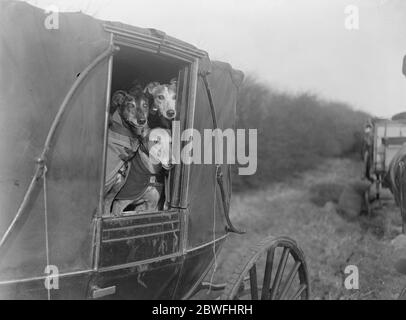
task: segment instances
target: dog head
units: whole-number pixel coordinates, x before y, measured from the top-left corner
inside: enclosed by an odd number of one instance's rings
[[[150,83],[145,89],[145,93],[151,96],[152,103],[151,104],[151,112],[161,114],[165,118],[169,120],[173,120],[176,116],[176,99],[177,87],[176,80],[172,80],[170,84],[164,84],[162,85],[156,82]]]
[[[148,122],[147,122],[149,110],[148,99],[142,90],[133,90],[131,95],[124,91],[120,90],[113,94],[111,107],[117,109],[120,116],[125,123],[131,127],[139,128],[143,128],[147,126]]]

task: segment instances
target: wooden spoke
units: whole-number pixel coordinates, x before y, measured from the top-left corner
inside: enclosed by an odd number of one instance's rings
[[[254,264],[252,268],[250,270],[250,284],[251,296],[252,300],[258,300],[258,293],[257,276],[256,265]]]
[[[406,288],[404,288],[401,292],[398,298],[398,300],[406,300]]]
[[[294,265],[290,272],[282,290],[280,297],[281,300],[283,300],[291,287],[292,283],[296,276],[301,265],[301,263],[300,261],[296,261]]]
[[[286,265],[289,255],[289,251],[290,251],[288,247],[285,247],[283,250],[282,256],[280,261],[271,291],[271,300],[275,299],[278,292],[279,288],[283,275]]]
[[[242,282],[239,287],[238,290],[238,294],[239,296],[243,296],[245,291],[245,286],[244,282]]]
[[[270,283],[272,275],[273,262],[274,256],[274,248],[270,248],[272,249],[268,250],[267,255],[266,263],[264,276],[263,283],[262,287],[261,300],[267,300],[269,299],[270,291],[269,292],[270,287]]]
[[[307,285],[303,284],[304,285],[301,285],[299,289],[289,300],[297,300],[301,295],[306,288],[307,290]]]

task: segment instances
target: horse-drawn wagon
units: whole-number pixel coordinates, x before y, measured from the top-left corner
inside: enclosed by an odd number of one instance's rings
[[[370,186],[365,189],[364,196],[364,206],[369,215],[371,209],[370,202],[376,200],[380,201],[380,197],[382,188],[389,188],[394,194],[396,200],[396,194],[391,186],[390,177],[393,173],[393,164],[396,160],[403,146],[406,142],[406,120],[399,116],[395,116],[391,119],[371,119],[365,126],[362,152],[364,177],[371,182]]]
[[[389,171],[386,177],[387,182],[391,190],[394,195],[396,203],[400,208],[402,219],[402,230],[405,235],[406,231],[406,190],[405,186],[406,180],[406,147],[405,143],[395,156],[389,166]],[[406,275],[406,257],[404,256],[400,256],[395,266],[398,272]],[[406,56],[405,54],[403,61],[402,73],[406,78]],[[400,294],[399,297],[400,300],[406,300],[406,286]]]
[[[403,145],[406,141],[406,120],[399,119],[394,118],[394,119],[373,119],[369,125],[367,123],[365,135],[366,137],[370,136],[370,142],[369,146],[364,148],[364,168],[367,178],[376,183],[376,198],[379,199],[382,185],[386,186],[384,179],[388,172],[392,161]],[[368,143],[364,141],[364,145],[368,145]]]
[[[384,179],[385,185],[389,187],[394,196],[396,203],[400,208],[403,223],[402,228],[403,233],[406,233],[406,190],[405,186],[406,172],[406,120],[403,112],[397,116],[390,122],[396,124],[393,126],[395,130],[392,129],[392,137],[385,139],[381,139],[390,147],[387,147],[390,155],[386,161],[385,159],[385,164]],[[406,55],[403,62],[403,73],[406,77]]]
[[[186,161],[173,165],[167,176],[164,207],[154,212],[129,212],[118,216],[106,214],[105,186],[112,93],[124,87],[137,76],[145,81],[167,82],[173,78],[177,79],[176,119],[180,124],[179,130],[193,129],[198,132],[215,128],[222,130],[234,128],[238,88],[244,75],[225,63],[210,61],[206,52],[156,30],[139,28],[116,22],[103,22],[80,13],[58,13],[58,29],[48,29],[44,23],[46,12],[21,2],[1,1],[0,8],[2,37],[0,51],[1,79],[0,200],[0,298],[77,299],[172,299],[189,298],[204,286],[202,282],[228,235],[239,231],[232,225],[229,213],[231,190],[231,172],[229,164],[200,164]],[[223,298],[234,299],[244,297],[268,299],[305,299],[309,297],[309,282],[304,255],[293,240],[285,237],[270,237],[254,248],[224,288]],[[172,148],[183,148],[189,141],[172,141]]]

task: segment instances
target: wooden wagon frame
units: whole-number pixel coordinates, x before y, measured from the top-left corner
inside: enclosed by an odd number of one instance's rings
[[[3,133],[1,147],[0,180],[2,210],[0,218],[0,299],[187,299],[203,288],[224,289],[222,298],[308,299],[310,291],[305,257],[293,240],[285,237],[270,237],[255,246],[225,285],[208,284],[203,282],[229,233],[240,233],[232,224],[229,215],[231,191],[231,171],[229,165],[178,164],[170,172],[170,210],[118,217],[103,216],[108,126],[111,93],[126,84],[135,72],[147,79],[165,81],[175,74],[178,79],[177,107],[182,130],[193,129],[197,130],[234,128],[237,93],[244,75],[225,63],[210,61],[206,52],[154,29],[143,29],[116,22],[100,21],[80,13],[59,13],[59,30],[47,30],[44,26],[45,13],[39,9],[18,1],[2,1],[0,7],[2,40],[0,60],[2,70],[0,86]],[[45,284],[58,279],[58,289],[51,288]],[[49,267],[55,267],[59,274],[48,274]]]

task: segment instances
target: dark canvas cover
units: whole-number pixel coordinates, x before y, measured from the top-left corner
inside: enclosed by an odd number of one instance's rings
[[[4,0],[0,2],[0,131],[0,238],[4,234],[19,209],[36,168],[35,159],[41,154],[47,134],[63,99],[80,73],[99,55],[109,47],[110,35],[103,27],[104,22],[79,13],[59,13],[59,29],[50,31],[43,25],[47,16],[44,11],[22,2]],[[38,181],[29,205],[5,244],[0,250],[0,282],[43,276],[47,264],[46,249],[46,233],[49,239],[49,264],[57,266],[60,273],[88,270],[92,268],[94,218],[97,211],[102,173],[102,158],[108,66],[106,59],[92,71],[71,100],[56,133],[47,162],[46,187],[46,211],[43,180]],[[188,246],[193,247],[209,242],[214,238],[213,229],[217,237],[225,234],[224,214],[220,192],[215,180],[216,166],[195,164],[191,168],[189,199],[190,222],[188,236]],[[210,61],[205,56],[200,62],[201,67],[212,70],[208,78],[210,83],[216,108],[216,113],[220,129],[234,128],[237,94],[243,75],[224,63]],[[198,78],[194,127],[200,131],[213,128],[207,93],[201,77]],[[153,38],[158,31],[109,22],[112,26],[121,26]],[[231,197],[231,177],[228,165],[222,165],[227,198]],[[167,37],[178,45],[194,50],[195,47],[173,38]],[[45,227],[45,216],[47,212],[47,231]]]
[[[222,199],[219,187],[216,181],[216,166],[213,164],[191,164],[191,170],[189,196],[189,206],[190,214],[188,236],[188,247],[195,247],[211,241],[224,235],[226,226],[224,218],[224,214]],[[211,64],[211,71],[208,76],[208,80],[213,97],[218,127],[223,131],[227,129],[235,129],[236,107],[238,89],[243,79],[243,73],[232,69],[230,65],[226,63],[213,61]],[[213,123],[208,96],[202,77],[200,75],[198,80],[194,124],[194,128],[199,131],[202,137],[205,129],[213,129]],[[231,183],[230,166],[223,163],[221,170],[222,170],[225,189],[228,202],[231,196]],[[203,143],[204,139],[202,138],[202,150],[202,155],[209,147]],[[227,144],[224,143],[223,153],[226,160]]]
[[[35,159],[40,156],[49,129],[62,101],[79,74],[100,54],[109,47],[109,38],[98,21],[82,14],[59,14],[59,30],[48,30],[44,24],[46,16],[44,11],[21,2],[11,1],[0,1],[0,131],[0,238],[4,234],[22,202],[36,168]],[[97,66],[80,87],[69,104],[53,141],[47,163],[47,203],[49,246],[49,264],[57,266],[60,273],[91,269],[92,247],[92,220],[97,208],[101,173],[107,75],[107,59]],[[45,213],[43,185],[42,180],[37,185],[31,202],[0,252],[0,281],[42,276],[47,264],[45,250]]]

